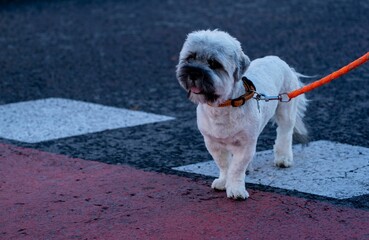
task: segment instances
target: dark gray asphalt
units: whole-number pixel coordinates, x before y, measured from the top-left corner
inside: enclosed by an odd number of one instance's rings
[[[36,144],[10,143],[81,158],[116,164],[126,164],[142,169],[169,172],[171,167],[212,159],[205,148],[195,122],[195,106],[186,100],[186,95],[179,86],[175,77],[175,66],[186,34],[194,30],[218,28],[227,31],[240,40],[247,55],[252,59],[268,55],[278,55],[303,74],[324,76],[357,58],[369,50],[369,2],[340,0],[246,1],[217,0],[211,1],[149,1],[145,0],[125,1],[111,0],[67,1],[0,1],[0,104],[51,97],[60,97],[149,112],[176,117],[175,121],[166,122],[109,131]],[[311,100],[306,119],[309,127],[311,140],[328,140],[369,147],[369,65],[366,64],[334,82],[306,95]],[[271,149],[274,141],[274,127],[268,126],[260,138],[258,150]],[[0,138],[1,142],[11,142]],[[309,82],[316,79],[308,79],[304,82]]]

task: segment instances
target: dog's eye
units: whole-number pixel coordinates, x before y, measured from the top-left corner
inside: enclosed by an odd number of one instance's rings
[[[189,56],[185,59],[188,61],[192,60],[196,60],[197,54],[195,53],[190,53],[190,55],[187,55]]]
[[[219,69],[223,67],[217,60],[213,59],[209,59],[208,62],[210,68],[213,69]]]

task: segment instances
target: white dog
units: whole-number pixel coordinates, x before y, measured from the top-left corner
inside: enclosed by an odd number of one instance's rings
[[[249,89],[245,88],[242,78],[250,79],[255,87],[257,92],[269,95],[276,95],[297,89],[302,85],[298,78],[300,75],[279,58],[275,56],[269,56],[252,61],[243,53],[240,42],[225,32],[205,30],[206,31],[197,31],[189,34],[180,53],[180,58],[176,72],[179,83],[188,93],[189,99],[197,104],[197,121],[198,127],[204,138],[206,147],[214,159],[220,171],[219,177],[212,182],[212,189],[225,190],[229,198],[240,199],[246,199],[249,195],[245,187],[245,172],[255,153],[258,137],[270,119],[274,118],[278,126],[274,150],[275,157],[274,162],[277,167],[289,167],[293,164],[292,141],[293,133],[302,136],[307,136],[307,131],[302,120],[307,104],[306,98],[302,95],[287,103],[275,101],[266,102],[260,101],[259,106],[255,98],[247,101],[237,99],[247,93],[255,94]],[[230,106],[223,104],[231,99],[245,104],[238,107]]]

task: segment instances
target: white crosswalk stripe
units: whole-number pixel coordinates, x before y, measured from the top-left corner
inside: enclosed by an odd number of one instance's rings
[[[97,132],[112,129],[128,127],[157,122],[172,120],[175,118],[166,116],[106,106],[74,100],[57,98],[48,98],[39,100],[15,103],[3,105],[0,106],[0,137],[13,140],[30,143],[34,143],[62,138]]]

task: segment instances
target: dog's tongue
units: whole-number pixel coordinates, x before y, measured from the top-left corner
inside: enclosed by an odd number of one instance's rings
[[[192,92],[196,94],[197,94],[201,93],[201,89],[200,89],[196,87],[191,87],[190,91],[191,89],[191,93]]]

